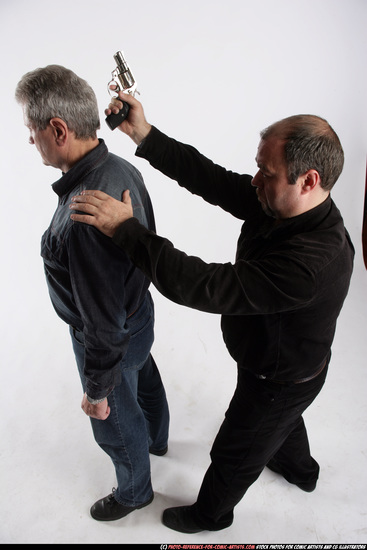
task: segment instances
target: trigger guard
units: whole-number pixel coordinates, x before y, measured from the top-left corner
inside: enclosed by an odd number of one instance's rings
[[[112,95],[117,93],[118,94],[121,90],[117,81],[113,79],[107,84],[109,94],[112,98],[119,99],[118,95],[116,96]],[[111,84],[113,84],[116,86],[115,90],[111,90],[110,87]]]

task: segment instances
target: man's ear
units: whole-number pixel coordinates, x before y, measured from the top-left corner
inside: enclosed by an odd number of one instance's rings
[[[50,120],[50,124],[53,130],[55,138],[56,144],[61,147],[65,145],[69,135],[69,130],[67,124],[61,118],[55,117]]]
[[[321,179],[319,174],[317,170],[311,169],[310,168],[302,177],[302,193],[307,193],[313,190],[319,185],[321,184]]]

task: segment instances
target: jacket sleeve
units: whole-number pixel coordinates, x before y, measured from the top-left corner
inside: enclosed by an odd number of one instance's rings
[[[296,254],[292,259],[288,249],[283,255],[281,251],[259,261],[238,260],[235,264],[206,263],[197,257],[187,255],[173,246],[171,242],[145,229],[136,219],[132,218],[120,225],[112,240],[127,253],[135,265],[140,268],[164,296],[179,304],[206,312],[230,315],[252,315],[277,312],[295,309],[312,299],[315,288],[314,276]],[[294,276],[290,280],[287,275],[291,269]]]
[[[74,223],[69,234],[68,246],[69,270],[74,298],[82,319],[85,344],[85,357],[84,372],[87,387],[86,392],[92,399],[100,399],[106,396],[119,382],[120,371],[119,365],[126,352],[129,341],[129,336],[125,327],[126,316],[125,303],[125,280],[129,270],[133,266],[125,254],[121,255],[121,251],[107,238],[95,229],[84,224]]]
[[[260,207],[257,198],[255,190],[251,185],[252,177],[248,175],[242,175],[228,170],[214,163],[193,147],[179,142],[165,135],[153,126],[149,134],[136,150],[136,155],[146,159],[154,167],[170,178],[176,180],[180,186],[184,187],[192,193],[202,197],[206,202],[220,207],[240,219],[247,219],[254,209],[258,211]]]

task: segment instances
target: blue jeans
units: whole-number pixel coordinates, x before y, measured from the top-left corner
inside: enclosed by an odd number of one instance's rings
[[[149,292],[142,305],[126,322],[131,336],[127,353],[121,363],[121,382],[108,396],[108,401],[111,411],[109,417],[105,420],[90,419],[95,439],[98,444],[110,457],[115,467],[118,487],[114,496],[120,504],[133,507],[143,504],[153,495],[150,472],[149,448],[160,451],[168,445],[169,411],[164,387],[158,369],[150,352],[154,337],[154,307]],[[70,327],[73,347],[84,392],[85,390],[83,333]]]

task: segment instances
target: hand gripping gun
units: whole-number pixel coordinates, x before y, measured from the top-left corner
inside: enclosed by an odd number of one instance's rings
[[[119,51],[112,57],[114,57],[117,67],[112,73],[112,79],[108,84],[108,89],[110,94],[119,92],[120,91],[125,91],[134,96],[138,93],[135,80],[125,60],[121,51]],[[128,115],[130,107],[127,102],[123,102],[123,105],[120,111],[116,114],[112,113],[106,117],[106,122],[112,131],[113,130],[122,123]],[[116,86],[115,90],[110,89],[111,83]]]

